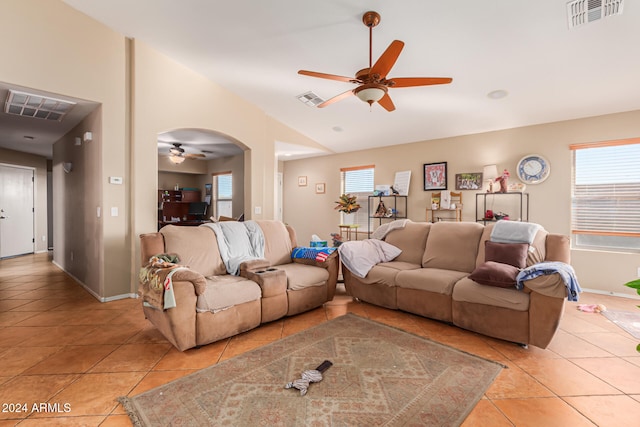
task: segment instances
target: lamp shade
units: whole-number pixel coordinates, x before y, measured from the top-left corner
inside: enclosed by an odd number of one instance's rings
[[[487,181],[491,181],[498,177],[497,165],[493,164],[491,165],[485,165],[483,168],[483,180]]]
[[[379,84],[371,83],[369,84],[365,84],[359,87],[354,90],[354,94],[360,99],[365,102],[371,104],[378,101],[386,94],[387,90],[385,86]]]
[[[185,161],[185,157],[173,155],[168,157],[170,158],[169,159],[172,163],[176,164],[180,164]]]

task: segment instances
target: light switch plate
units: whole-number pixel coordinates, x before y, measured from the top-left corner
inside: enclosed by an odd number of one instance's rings
[[[111,207],[111,216],[113,217],[117,217],[119,213],[118,211],[118,207]]]

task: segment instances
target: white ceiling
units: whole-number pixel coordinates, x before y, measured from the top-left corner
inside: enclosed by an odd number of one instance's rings
[[[569,31],[565,0],[492,1],[380,0],[225,0],[64,0],[68,4],[128,37],[139,39],[253,103],[269,115],[336,152],[411,142],[640,109],[640,59],[637,44],[640,39],[640,7],[637,1],[625,0],[623,15],[609,17]],[[371,9],[381,13],[381,22],[373,31],[373,62],[395,38],[406,44],[389,77],[453,77],[451,85],[389,89],[397,110],[390,113],[375,104],[372,109],[354,96],[322,109],[305,106],[295,96],[311,90],[325,100],[356,86],[347,83],[300,76],[296,71],[303,69],[348,76],[368,66],[369,31],[362,23],[362,14]],[[506,90],[508,97],[495,100],[486,95],[495,90]]]

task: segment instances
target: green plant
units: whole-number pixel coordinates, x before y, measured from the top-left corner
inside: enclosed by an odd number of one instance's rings
[[[625,284],[625,286],[636,289],[636,291],[640,296],[640,279],[636,279]],[[640,352],[640,344],[638,344],[638,345],[636,348],[637,351]],[[638,306],[639,307],[640,309],[640,306]]]
[[[334,209],[348,214],[357,212],[361,207],[361,205],[357,203],[357,197],[350,194],[342,194],[339,199],[339,200],[334,203],[338,204],[334,207]]]

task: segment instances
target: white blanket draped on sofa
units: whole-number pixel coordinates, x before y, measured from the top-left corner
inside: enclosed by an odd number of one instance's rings
[[[216,235],[219,251],[228,273],[234,275],[239,275],[240,264],[247,261],[264,258],[264,249],[265,247],[264,236],[260,227],[256,222],[251,220],[242,222],[228,221],[217,223],[207,223],[205,225],[213,229]]]

